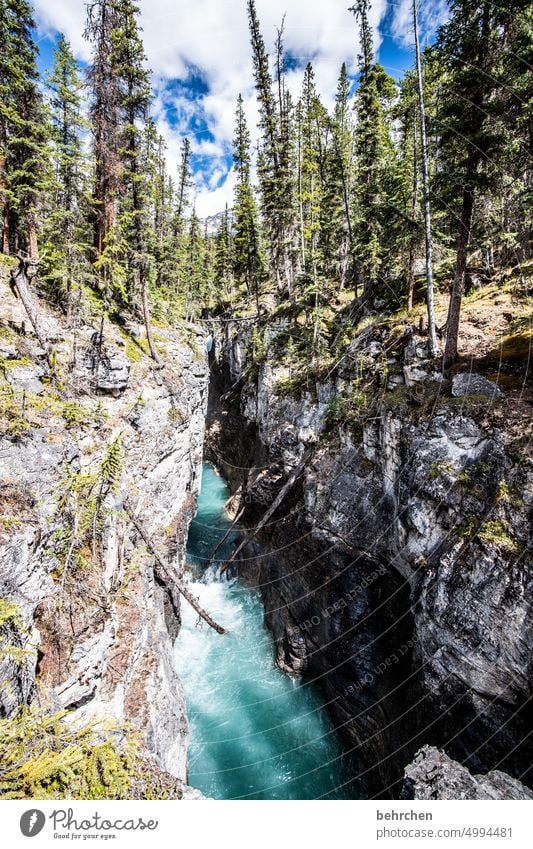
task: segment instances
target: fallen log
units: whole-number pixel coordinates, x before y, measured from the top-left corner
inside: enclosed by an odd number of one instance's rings
[[[253,539],[266,524],[282,502],[287,494],[292,488],[300,475],[303,471],[310,455],[309,450],[304,454],[298,466],[294,469],[276,497],[257,525],[237,547],[228,560],[221,566],[221,574],[225,573],[235,560],[238,555],[250,540]]]
[[[164,561],[157,551],[152,541],[129,505],[124,504],[124,509],[138,533],[155,559],[160,571],[160,576],[172,594],[176,591],[184,597],[185,599],[208,625],[220,634],[226,633],[225,629],[214,620],[200,605],[198,601],[173,572],[172,567]]]
[[[49,349],[48,341],[40,323],[38,312],[33,300],[30,290],[29,280],[30,278],[29,269],[37,266],[38,260],[31,259],[18,254],[19,265],[17,269],[12,269],[10,273],[11,277],[10,286],[15,295],[19,297],[21,301],[40,345],[44,351],[47,364],[53,373],[53,367]]]
[[[228,529],[224,535],[218,543],[214,547],[208,555],[208,559],[207,566],[211,565],[212,562],[217,552],[228,538],[239,520],[245,512],[245,505],[238,513]]]

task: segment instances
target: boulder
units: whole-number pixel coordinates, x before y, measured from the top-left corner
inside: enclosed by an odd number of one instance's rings
[[[131,365],[126,353],[122,350],[113,346],[106,346],[102,348],[99,360],[97,348],[94,344],[92,347],[80,349],[76,359],[76,370],[80,376],[88,378],[98,390],[117,394],[127,388]],[[96,377],[95,370],[98,362],[98,367]]]
[[[501,397],[502,393],[497,384],[481,375],[474,373],[464,373],[456,375],[453,379],[451,392],[454,397],[470,396],[474,395],[483,396],[491,399],[495,399]]]
[[[493,770],[484,775],[472,775],[468,769],[435,747],[424,746],[416,755],[413,761],[406,768],[401,798],[408,799],[431,800],[520,800],[533,799],[533,792],[516,779],[499,770]]]

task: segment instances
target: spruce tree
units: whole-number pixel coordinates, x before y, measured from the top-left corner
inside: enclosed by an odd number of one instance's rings
[[[390,247],[393,231],[391,224],[395,209],[402,204],[398,197],[397,163],[391,136],[390,109],[396,93],[393,80],[374,59],[372,36],[368,18],[369,0],[360,0],[350,9],[359,22],[360,40],[362,51],[359,57],[360,78],[356,98],[357,121],[355,135],[356,171],[354,190],[355,207],[354,224],[354,255],[356,274],[356,295],[358,282],[362,285],[362,298],[367,305],[386,294],[387,251],[386,242]]]
[[[294,273],[291,248],[294,232],[292,185],[289,169],[290,100],[283,90],[283,57],[282,30],[278,31],[277,50],[277,66],[279,70],[278,91],[278,103],[274,94],[273,83],[268,57],[257,14],[254,0],[248,0],[247,4],[256,89],[259,107],[261,138],[258,160],[258,170],[261,190],[262,208],[268,241],[270,265],[280,291],[291,291]]]
[[[42,277],[52,285],[54,299],[63,306],[69,318],[72,309],[74,284],[79,280],[89,276],[90,270],[86,260],[90,237],[86,225],[87,210],[85,200],[87,176],[87,163],[83,145],[83,135],[87,125],[82,114],[83,84],[79,68],[68,41],[60,34],[54,53],[54,65],[46,80],[50,95],[52,157],[55,185],[44,208],[43,235],[45,242]]]
[[[345,63],[343,63],[338,82],[334,114],[329,123],[330,129],[330,142],[326,150],[324,192],[321,214],[321,246],[327,273],[339,280],[342,288],[350,278],[353,272],[352,265],[353,238],[352,215],[353,198],[352,194],[353,156],[353,128],[351,119],[349,102],[350,84]]]
[[[440,29],[437,45],[445,71],[438,118],[441,125],[440,156],[444,167],[442,191],[458,221],[455,266],[446,329],[445,363],[453,362],[457,356],[461,305],[471,239],[475,224],[476,198],[497,181],[500,158],[505,143],[501,125],[497,118],[500,85],[508,87],[510,81],[504,72],[513,49],[507,38],[511,19],[527,7],[525,0],[511,0],[506,4],[495,5],[485,0],[473,3],[465,0],[452,0],[450,22]]]
[[[90,89],[90,116],[93,144],[95,179],[93,220],[94,224],[94,246],[97,259],[103,252],[110,240],[116,240],[115,228],[117,211],[120,167],[119,159],[121,119],[121,95],[120,80],[113,65],[113,33],[118,30],[120,25],[117,0],[90,0],[87,5],[87,17],[85,37],[91,45],[93,53],[91,64],[88,69],[88,78]]]
[[[233,249],[234,263],[234,272],[238,280],[244,281],[248,294],[253,294],[259,312],[260,290],[260,282],[263,270],[257,210],[251,179],[250,137],[244,112],[242,95],[238,96],[235,133],[233,145],[233,158],[237,179],[234,204],[234,245]]]
[[[233,293],[233,249],[230,217],[227,203],[225,208],[216,237],[215,244],[214,267],[215,283],[220,292],[221,290],[225,298],[230,299]]]
[[[37,258],[38,207],[45,191],[50,190],[51,174],[49,166],[48,119],[38,84],[37,49],[33,36],[35,25],[31,4],[23,0],[2,0],[0,8],[0,201],[2,208],[2,252],[25,250],[31,258]]]

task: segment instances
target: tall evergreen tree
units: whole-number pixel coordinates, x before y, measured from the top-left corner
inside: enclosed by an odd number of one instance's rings
[[[327,152],[324,197],[322,205],[321,236],[323,255],[329,275],[338,279],[343,287],[352,274],[353,228],[352,223],[353,128],[351,120],[349,100],[350,84],[345,63],[343,63],[338,82],[334,114],[330,122],[331,138]]]
[[[82,137],[87,126],[82,114],[83,84],[79,68],[68,41],[61,34],[55,47],[53,68],[47,79],[50,96],[52,155],[55,187],[44,207],[45,219],[43,226],[43,235],[46,241],[43,276],[53,285],[54,296],[64,307],[69,317],[71,311],[75,281],[88,275],[89,269],[86,261],[89,239],[86,223],[87,210],[85,201],[87,166]]]
[[[259,106],[261,138],[258,165],[262,202],[262,209],[268,238],[270,267],[280,289],[290,291],[293,278],[293,266],[291,252],[293,237],[293,211],[292,186],[289,171],[289,124],[290,118],[288,107],[290,100],[283,94],[283,80],[282,31],[278,31],[277,52],[277,65],[280,77],[278,83],[278,104],[274,92],[268,57],[260,27],[254,0],[248,0],[247,5],[254,69],[254,75]]]
[[[174,226],[174,236],[179,237],[183,230],[186,213],[190,203],[189,195],[192,183],[191,178],[191,148],[189,138],[184,138],[182,145],[180,162],[178,172],[178,181],[176,195],[176,200]]]
[[[94,246],[97,257],[102,254],[109,239],[113,238],[117,212],[120,165],[119,159],[121,119],[121,85],[113,64],[114,52],[114,33],[120,29],[118,0],[90,0],[87,5],[87,19],[85,35],[92,48],[93,56],[88,71],[88,79],[91,93],[90,110],[95,173],[94,208]]]
[[[476,197],[497,179],[499,159],[504,143],[504,135],[497,119],[499,86],[509,84],[505,71],[513,47],[507,40],[511,19],[527,6],[525,0],[511,0],[506,4],[495,5],[487,0],[473,3],[465,0],[452,0],[450,22],[440,29],[437,44],[445,70],[445,75],[438,118],[442,128],[441,135],[440,153],[448,179],[444,188],[459,222],[456,240],[456,260],[446,328],[445,362],[451,362],[457,357],[461,305],[469,250],[474,223]],[[459,205],[454,201],[459,193]]]
[[[397,187],[395,183],[396,169],[390,122],[390,108],[395,94],[394,81],[374,59],[372,36],[368,18],[369,0],[360,0],[350,9],[359,22],[360,40],[362,51],[359,57],[360,78],[356,98],[357,120],[355,135],[356,169],[355,186],[354,254],[356,273],[356,283],[362,284],[362,298],[365,303],[369,303],[379,294],[384,295],[384,287],[377,284],[384,280],[385,240],[392,235],[391,221],[395,203],[394,197]]]
[[[38,205],[44,192],[50,188],[51,173],[49,167],[48,120],[41,93],[38,86],[37,48],[32,35],[35,25],[31,4],[25,0],[3,0],[0,4],[0,43],[2,47],[0,54],[0,202],[2,209],[2,249],[4,253],[25,249],[32,258],[38,257],[37,230]]]
[[[259,312],[260,282],[263,272],[263,262],[261,252],[257,210],[251,178],[250,136],[244,112],[242,95],[238,96],[235,133],[233,145],[233,159],[237,178],[234,203],[234,271],[237,279],[245,282],[247,292],[254,295]]]
[[[412,0],[413,24],[414,35],[418,91],[418,101],[420,121],[420,142],[422,181],[424,193],[424,215],[425,237],[426,271],[426,294],[428,317],[428,329],[429,349],[431,356],[435,357],[439,353],[439,349],[436,336],[434,306],[433,273],[433,255],[431,221],[431,212],[429,190],[429,174],[428,153],[426,135],[426,126],[424,92],[420,51],[418,36],[418,22],[416,0]]]

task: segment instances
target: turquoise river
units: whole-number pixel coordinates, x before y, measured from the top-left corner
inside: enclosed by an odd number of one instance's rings
[[[221,799],[346,799],[351,795],[342,764],[341,751],[317,687],[286,676],[275,666],[272,638],[263,625],[263,608],[258,592],[245,587],[234,578],[220,579],[217,563],[206,569],[208,554],[228,529],[229,523],[224,507],[229,493],[225,482],[210,465],[205,463],[197,515],[188,534],[187,559],[193,571],[191,588],[202,604],[227,630],[226,635],[219,635],[198,619],[188,604],[182,604],[183,623],[175,648],[176,668],[185,688],[190,728],[189,783],[209,797]],[[223,559],[232,549],[231,537],[216,556]]]

